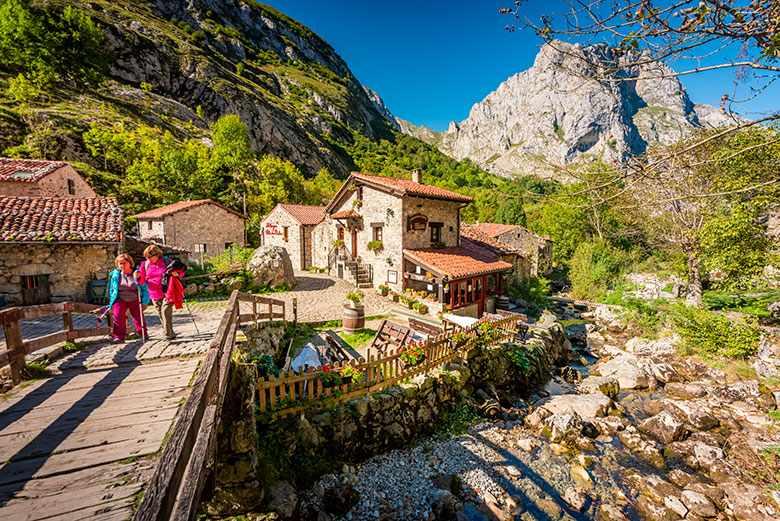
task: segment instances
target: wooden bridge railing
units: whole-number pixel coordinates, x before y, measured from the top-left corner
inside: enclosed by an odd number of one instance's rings
[[[276,378],[272,375],[259,379],[257,386],[259,411],[272,411],[277,417],[297,413],[304,409],[307,402],[324,399],[340,402],[381,390],[418,375],[432,370],[463,356],[476,345],[479,335],[490,334],[493,341],[498,342],[512,339],[527,327],[522,316],[517,315],[492,321],[482,322],[465,330],[445,333],[429,338],[423,342],[388,351],[386,356],[375,358],[370,349],[366,361],[333,364],[327,373],[320,370],[311,370],[298,374],[289,371]],[[342,374],[347,366],[351,367],[352,378],[352,382],[326,386],[329,378],[328,373]],[[405,364],[403,352],[411,349],[424,356],[423,361],[416,365]],[[486,333],[484,324],[488,324],[492,332]]]
[[[222,408],[229,378],[230,362],[236,339],[236,333],[240,324],[251,321],[270,320],[281,320],[286,322],[285,303],[279,300],[234,291],[231,295],[226,310],[199,370],[190,395],[180,410],[170,436],[164,448],[140,505],[134,517],[135,521],[186,521],[194,519],[206,479],[214,469],[216,454],[216,436],[220,425]],[[241,302],[252,303],[252,313],[241,314]]]
[[[14,307],[0,311],[0,324],[3,328],[5,337],[6,351],[0,351],[0,368],[9,365],[12,379],[14,386],[21,381],[27,355],[44,348],[66,341],[70,341],[82,338],[109,334],[109,322],[104,327],[96,323],[96,327],[79,329],[74,327],[72,313],[89,313],[101,307],[84,303],[66,302],[53,304],[47,304],[34,306]],[[21,321],[37,319],[61,313],[63,322],[63,329],[43,336],[25,340],[22,331]]]

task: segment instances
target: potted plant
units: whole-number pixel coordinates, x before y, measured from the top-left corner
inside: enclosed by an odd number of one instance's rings
[[[391,299],[394,303],[396,303],[400,302],[401,295],[400,294],[396,292],[392,292],[390,295]]]
[[[380,240],[372,240],[367,243],[367,248],[368,250],[374,252],[372,253],[378,254],[383,248],[383,242]]]
[[[340,370],[340,374],[342,382],[346,384],[351,383],[357,384],[362,382],[364,378],[364,374],[351,366],[346,366]]]
[[[329,366],[323,366],[323,370],[318,374],[319,378],[322,383],[323,387],[328,388],[335,387],[342,384],[342,380],[341,376],[338,372],[334,371],[330,371]]]
[[[411,367],[421,364],[425,359],[425,352],[422,345],[414,343],[407,346],[402,352],[399,358],[406,367]]]
[[[343,307],[343,317],[342,324],[345,330],[349,332],[353,332],[364,328],[365,322],[365,312],[363,304],[363,299],[364,295],[362,291],[358,290],[353,290],[346,294],[346,301]]]
[[[381,296],[386,297],[390,291],[390,287],[386,284],[380,284],[377,288],[378,292]]]
[[[427,315],[429,310],[427,305],[426,304],[422,302],[417,301],[412,305],[413,310],[422,315]]]
[[[415,305],[419,302],[412,298],[407,298],[407,302],[406,302],[408,309],[413,310],[414,310]]]
[[[463,347],[467,343],[469,338],[467,334],[461,331],[456,331],[450,338],[451,343],[453,348],[457,349]]]

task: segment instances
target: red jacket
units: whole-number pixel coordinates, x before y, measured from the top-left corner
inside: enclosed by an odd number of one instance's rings
[[[169,277],[168,287],[165,296],[165,300],[169,303],[173,304],[175,309],[181,309],[184,301],[184,288],[180,279],[185,273],[181,270],[174,271],[179,275]]]

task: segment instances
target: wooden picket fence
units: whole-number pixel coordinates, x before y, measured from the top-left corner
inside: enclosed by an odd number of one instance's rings
[[[376,358],[369,349],[366,360],[362,359],[330,366],[329,372],[341,373],[345,367],[351,366],[353,374],[363,375],[359,382],[354,381],[326,387],[323,380],[328,378],[322,370],[310,370],[301,373],[285,372],[278,376],[259,377],[257,385],[259,412],[270,412],[279,417],[299,412],[314,401],[325,400],[332,402],[341,402],[381,390],[418,375],[428,372],[467,354],[476,345],[483,321],[468,329],[440,334],[423,342],[388,351],[384,357]],[[523,316],[517,315],[487,322],[495,332],[494,342],[501,342],[513,339],[527,327]],[[406,365],[402,359],[403,350],[418,348],[424,353],[424,361],[414,366]]]

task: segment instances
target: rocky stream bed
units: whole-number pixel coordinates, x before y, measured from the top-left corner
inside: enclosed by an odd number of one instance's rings
[[[562,311],[565,319],[587,318],[587,322],[567,328],[573,345],[569,364],[543,388],[530,396],[503,401],[500,417],[473,425],[467,433],[453,438],[429,438],[410,448],[391,451],[334,474],[324,475],[311,489],[302,492],[280,489],[271,492],[271,506],[284,517],[285,504],[292,504],[303,519],[392,520],[555,520],[562,519],[723,520],[766,521],[780,519],[780,490],[777,486],[780,463],[780,424],[774,423],[768,412],[777,408],[780,393],[771,393],[756,380],[736,380],[723,372],[676,353],[674,336],[652,341],[631,337],[611,308],[601,307],[581,315],[571,307]]]

